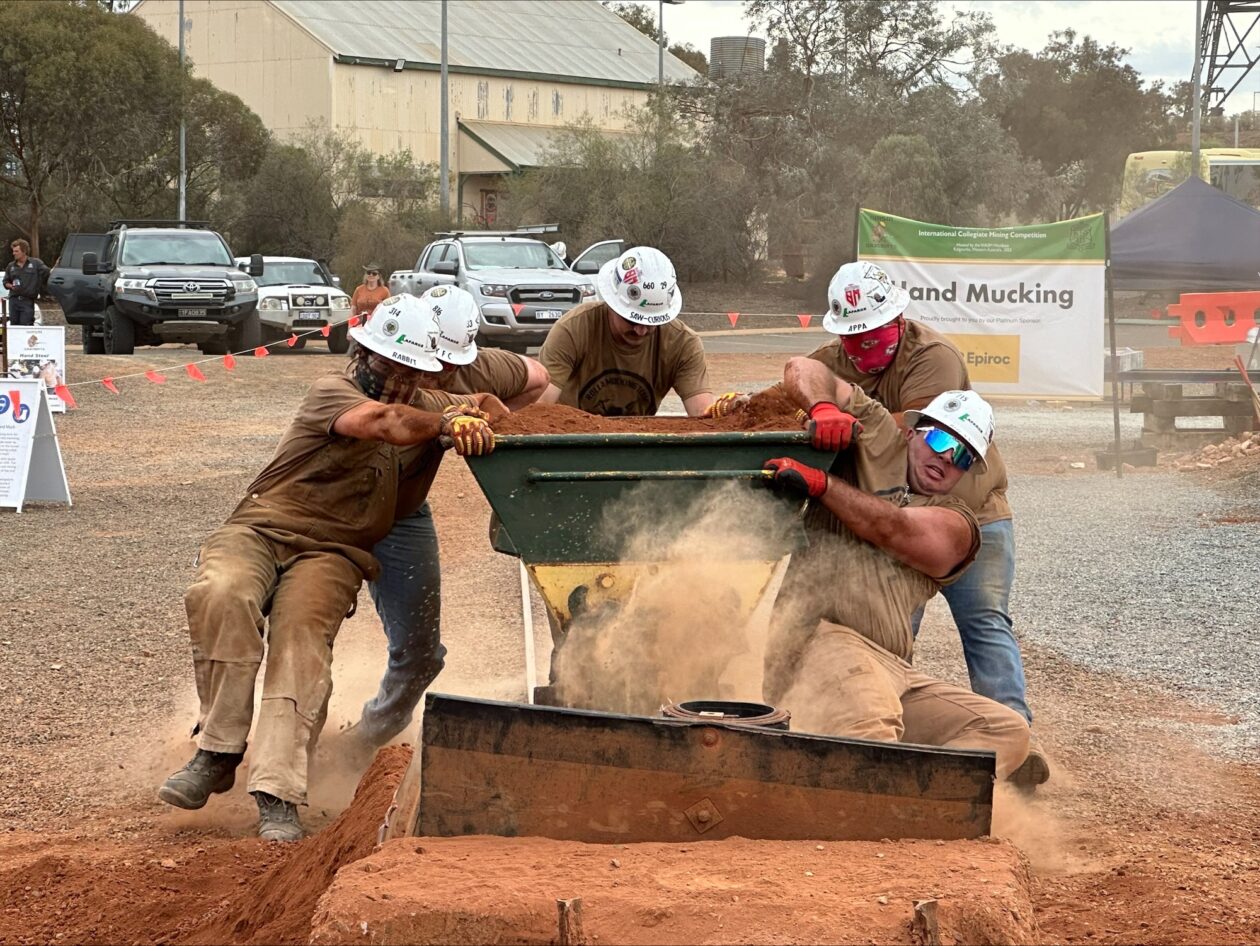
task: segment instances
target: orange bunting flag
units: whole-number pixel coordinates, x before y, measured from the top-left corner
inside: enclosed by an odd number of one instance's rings
[[[332,325],[325,324],[320,330],[321,335],[326,338],[330,336]]]
[[[515,317],[519,317],[525,305],[518,303],[510,303],[511,307],[513,311]]]
[[[299,340],[296,334],[291,334],[286,341],[287,346],[291,348],[297,344]]]
[[[810,314],[797,314],[797,318],[801,328],[808,328],[813,316]]]
[[[236,361],[233,354],[229,353],[224,355],[223,362],[224,368],[229,371],[234,369],[236,365]]]
[[[358,316],[351,316],[348,321],[348,325],[353,328],[358,326],[361,321]]]
[[[200,382],[205,382],[206,378],[196,364],[191,364],[191,363],[184,366],[188,375],[192,380]]]
[[[253,353],[254,357],[260,358],[268,356],[269,352],[267,346],[258,346]]]
[[[727,317],[731,327],[735,327],[741,313],[735,312],[727,312]]]
[[[120,393],[114,381],[110,376],[102,379],[101,383],[107,390],[116,395]]]
[[[55,393],[66,405],[70,409],[77,409],[77,404],[68,387],[64,384],[59,384],[55,386]]]
[[[150,370],[145,373],[146,379],[155,384],[162,384],[166,382],[166,377],[155,370]]]

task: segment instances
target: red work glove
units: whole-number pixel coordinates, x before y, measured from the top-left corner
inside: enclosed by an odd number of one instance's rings
[[[823,470],[802,464],[790,458],[775,458],[765,462],[763,469],[773,473],[773,481],[776,486],[788,488],[807,495],[811,498],[818,498],[827,490],[827,474]]]
[[[833,402],[822,401],[812,406],[807,414],[810,420],[809,428],[815,449],[833,451],[849,448],[855,430],[859,434],[862,428],[860,423],[851,415],[843,411]]]

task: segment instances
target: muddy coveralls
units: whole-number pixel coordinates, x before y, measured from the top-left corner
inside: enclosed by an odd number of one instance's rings
[[[831,470],[854,485],[902,506],[949,508],[965,518],[972,532],[971,550],[950,575],[936,580],[904,564],[876,546],[856,536],[821,504],[812,500],[805,516],[809,546],[792,557],[774,607],[765,671],[765,700],[792,712],[794,730],[845,737],[995,751],[998,778],[1003,778],[1025,761],[1029,742],[1029,725],[1020,713],[965,688],[939,681],[912,666],[912,616],[946,584],[958,579],[972,563],[980,547],[979,524],[967,504],[952,496],[922,496],[911,493],[906,485],[907,445],[891,413],[856,387],[848,409],[865,427],[847,454],[848,464]]]
[[[249,487],[248,495],[201,549],[197,577],[185,596],[200,709],[197,731],[201,750],[242,754],[252,724],[255,683],[266,643],[267,662],[247,790],[265,792],[297,805],[306,801],[308,752],[331,691],[332,646],[342,622],[355,601],[362,580],[374,578],[380,569],[369,550],[388,533],[397,518],[417,510],[429,490],[443,454],[437,443],[406,447],[340,436],[331,432],[337,417],[368,400],[350,378],[337,373],[314,382],[270,462]],[[436,392],[424,392],[416,407],[437,411],[458,399]]]

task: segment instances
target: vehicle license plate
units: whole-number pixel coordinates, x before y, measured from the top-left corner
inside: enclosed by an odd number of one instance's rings
[[[534,315],[537,320],[555,320],[560,318],[563,314],[563,310],[557,309],[544,309],[535,311]]]
[[[180,317],[195,319],[205,319],[207,316],[207,309],[203,308],[182,308],[179,313]]]
[[[323,315],[320,311],[304,310],[300,310],[296,316],[296,321],[323,321]]]

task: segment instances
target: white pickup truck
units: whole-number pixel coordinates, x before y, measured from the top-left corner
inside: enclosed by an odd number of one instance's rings
[[[577,304],[597,298],[593,277],[603,263],[619,255],[626,248],[621,240],[604,241],[586,249],[570,266],[543,240],[518,232],[475,231],[443,233],[423,250],[413,271],[396,271],[390,275],[388,285],[392,294],[407,292],[417,295],[436,285],[457,285],[473,294],[482,315],[478,343],[524,352],[529,346],[541,345],[554,322]]]
[[[350,315],[351,298],[336,285],[336,279],[324,265],[312,259],[274,256],[265,256],[263,276],[256,277],[259,298],[258,309],[264,342],[274,342],[296,333],[298,340],[293,347],[301,350],[309,339],[322,340],[314,331],[333,324],[327,337],[328,351],[339,354],[347,352],[349,344],[347,321]],[[250,261],[245,258],[237,258],[236,262],[241,268]]]

